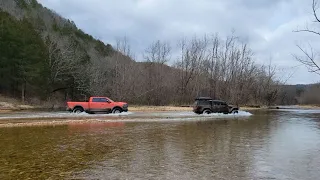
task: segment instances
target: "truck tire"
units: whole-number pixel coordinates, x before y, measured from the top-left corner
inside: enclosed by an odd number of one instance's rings
[[[81,107],[76,107],[73,109],[73,113],[77,113],[78,114],[84,112],[84,109]]]
[[[114,108],[112,111],[113,114],[118,114],[122,113],[122,109],[120,108]]]

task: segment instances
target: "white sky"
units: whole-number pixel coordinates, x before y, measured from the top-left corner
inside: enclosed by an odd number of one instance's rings
[[[293,74],[287,83],[292,84],[299,84],[320,82],[320,76],[310,73],[293,58],[291,54],[302,54],[295,44],[304,45],[309,43],[313,46],[315,50],[320,50],[320,36],[304,33],[296,33],[292,30],[305,27],[307,23],[312,26],[312,0],[39,0],[43,5],[55,11],[64,17],[74,21],[78,27],[95,37],[107,43],[114,44],[117,37],[127,36],[130,42],[132,50],[137,54],[141,54],[144,50],[151,42],[159,39],[171,42],[175,42],[183,36],[191,37],[196,34],[199,35],[219,33],[223,37],[229,35],[234,28],[237,35],[248,41],[255,54],[255,57],[258,63],[268,63],[271,57],[273,63],[279,67],[278,77],[284,80]]]

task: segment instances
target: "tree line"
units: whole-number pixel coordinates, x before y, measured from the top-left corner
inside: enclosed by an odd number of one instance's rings
[[[255,63],[255,59],[253,53],[248,44],[241,41],[240,38],[233,34],[225,38],[215,35],[189,38],[183,38],[174,45],[168,43],[160,40],[155,41],[147,48],[143,54],[144,61],[139,62],[123,64],[124,67],[114,67],[105,71],[109,72],[113,70],[123,75],[126,73],[130,74],[130,78],[120,78],[116,76],[108,76],[112,79],[118,79],[118,81],[111,80],[111,82],[117,82],[122,84],[119,88],[130,94],[123,93],[117,94],[118,90],[114,94],[110,93],[111,96],[120,99],[124,99],[130,102],[155,105],[176,104],[190,104],[197,96],[209,96],[216,99],[222,99],[234,104],[249,105],[271,105],[276,101],[279,90],[280,82],[276,80],[276,68],[270,64],[262,65]],[[120,61],[118,56],[110,58],[110,63]],[[178,55],[173,57],[173,50],[172,46],[179,50],[174,53]],[[117,87],[117,84],[106,85],[106,87]],[[173,62],[169,67],[169,62]],[[121,47],[118,51],[122,52]]]

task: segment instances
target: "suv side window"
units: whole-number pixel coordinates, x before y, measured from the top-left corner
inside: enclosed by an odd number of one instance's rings
[[[213,104],[214,105],[218,106],[219,104],[220,106],[220,102],[218,102],[214,101]]]
[[[200,100],[196,103],[199,105],[211,105],[211,101],[201,100]]]

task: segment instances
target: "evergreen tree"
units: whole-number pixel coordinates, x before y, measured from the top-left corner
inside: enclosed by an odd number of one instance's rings
[[[46,47],[40,35],[35,31],[33,26],[25,19],[18,21],[7,13],[3,12],[0,12],[0,59],[0,90],[7,90],[7,92],[14,96],[18,96],[18,92],[21,92],[22,101],[24,100],[25,92],[27,87],[32,87],[34,93],[42,92],[42,88],[46,78],[46,68],[45,60],[48,56]]]

